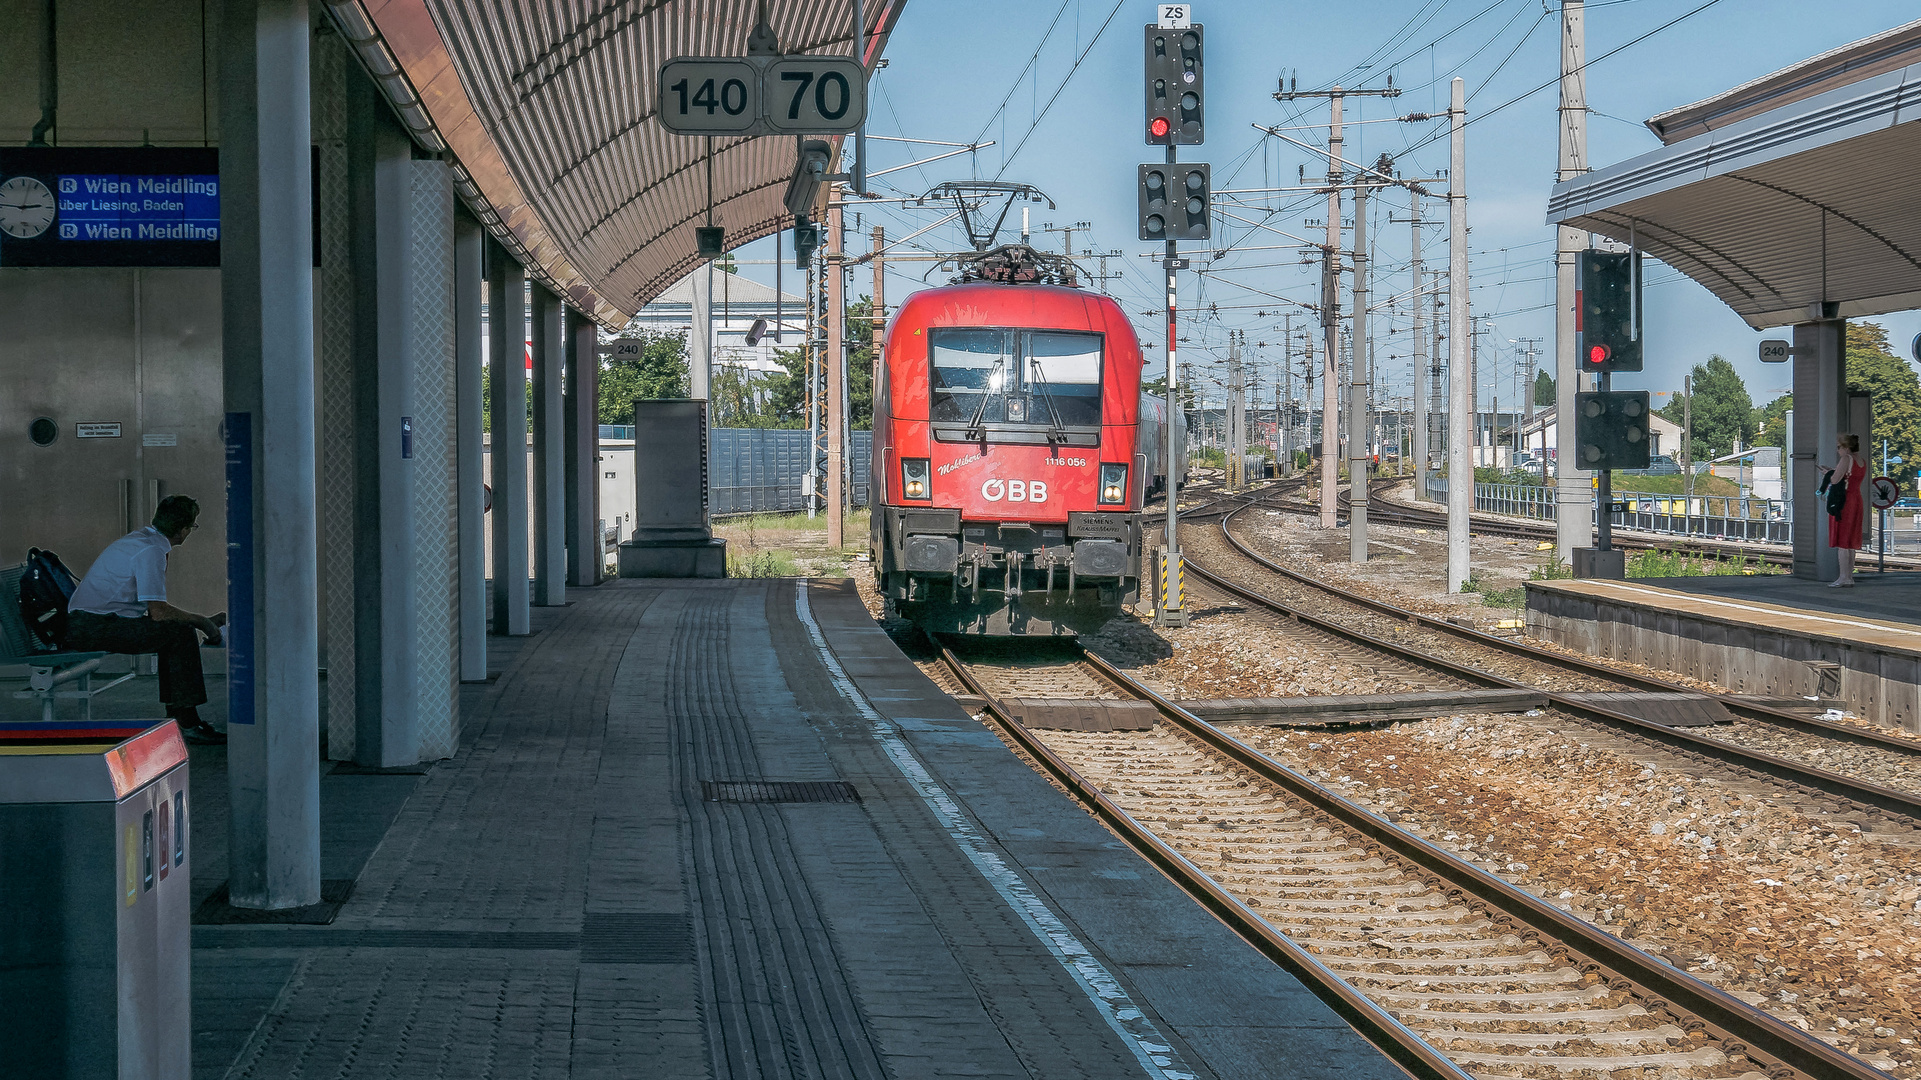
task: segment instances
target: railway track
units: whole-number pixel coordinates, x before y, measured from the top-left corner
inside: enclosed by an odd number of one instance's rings
[[[1838,816],[1856,819],[1863,831],[1893,836],[1912,834],[1921,823],[1921,795],[1639,718],[1579,696],[1600,692],[1698,693],[1681,685],[1456,625],[1327,583],[1267,558],[1234,533],[1234,519],[1254,503],[1226,513],[1216,529],[1198,530],[1187,544],[1189,572],[1217,590],[1301,626],[1377,652],[1390,663],[1440,673],[1468,686],[1540,690],[1558,711],[1645,742],[1707,769],[1729,768],[1784,784],[1804,802],[1815,802]],[[1921,743],[1849,725],[1830,723],[1743,699],[1740,695],[1710,695],[1742,719],[1898,756],[1900,765],[1921,761]],[[1282,586],[1282,596],[1273,587],[1257,588],[1212,558],[1226,552]]]
[[[1416,1077],[1655,1075],[1683,1080],[1879,1076],[1871,1066],[1618,940],[1301,776],[1186,712],[1099,658],[1064,642],[1054,654],[998,649],[967,659],[941,647],[939,680],[978,696],[1001,734],[1197,900],[1254,946],[1315,989],[1335,1010]],[[1159,719],[1152,730],[1115,732],[1033,731],[1019,724],[1004,697],[1035,696],[1131,698],[1151,703]]]

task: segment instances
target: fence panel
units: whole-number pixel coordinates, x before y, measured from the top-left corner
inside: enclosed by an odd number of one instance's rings
[[[713,428],[709,433],[709,465],[710,505],[715,515],[746,513],[795,512],[804,510],[803,483],[809,464],[809,434],[806,430]],[[871,431],[855,431],[849,448],[852,506],[867,506],[870,492]]]
[[[1629,504],[1629,510],[1609,517],[1615,527],[1667,535],[1718,538],[1745,542],[1792,543],[1792,506],[1785,501],[1739,496],[1694,496],[1691,500],[1682,496],[1630,491],[1612,492],[1613,500]],[[1475,483],[1475,511],[1541,520],[1552,520],[1556,517],[1555,488],[1528,485]],[[1436,503],[1446,502],[1447,478],[1431,474],[1428,481],[1428,497]],[[1595,522],[1595,510],[1590,506],[1589,519]]]

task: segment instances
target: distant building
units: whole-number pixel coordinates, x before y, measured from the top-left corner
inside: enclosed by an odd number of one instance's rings
[[[1521,424],[1523,448],[1538,455],[1545,450],[1558,450],[1558,435],[1555,408],[1547,407],[1537,409],[1532,419]],[[1682,443],[1682,434],[1680,426],[1653,412],[1650,416],[1650,456],[1668,455],[1678,458]]]
[[[712,314],[715,341],[714,364],[741,367],[754,377],[783,370],[775,358],[776,351],[799,349],[804,341],[807,311],[805,298],[783,293],[777,295],[773,288],[737,274],[724,273],[717,268],[713,271]],[[628,325],[651,333],[687,334],[692,328],[692,275],[676,283],[643,308]],[[756,345],[747,345],[746,334],[758,319],[766,319],[766,333]],[[703,265],[693,273],[707,273],[709,268]]]

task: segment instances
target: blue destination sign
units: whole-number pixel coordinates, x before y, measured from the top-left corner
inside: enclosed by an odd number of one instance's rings
[[[157,241],[217,241],[219,237],[219,179],[217,175],[79,174],[58,177],[58,232],[61,240],[150,242]]]
[[[216,267],[220,265],[221,201],[218,149],[195,147],[0,147],[0,266],[27,267]]]

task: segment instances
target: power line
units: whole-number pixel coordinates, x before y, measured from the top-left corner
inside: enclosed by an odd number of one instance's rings
[[[1003,161],[1000,169],[996,174],[996,179],[1002,176],[1026,144],[1093,49],[1127,0],[1116,0],[1115,5],[1063,79],[1048,102],[1035,117],[1029,128],[1015,147]]]

